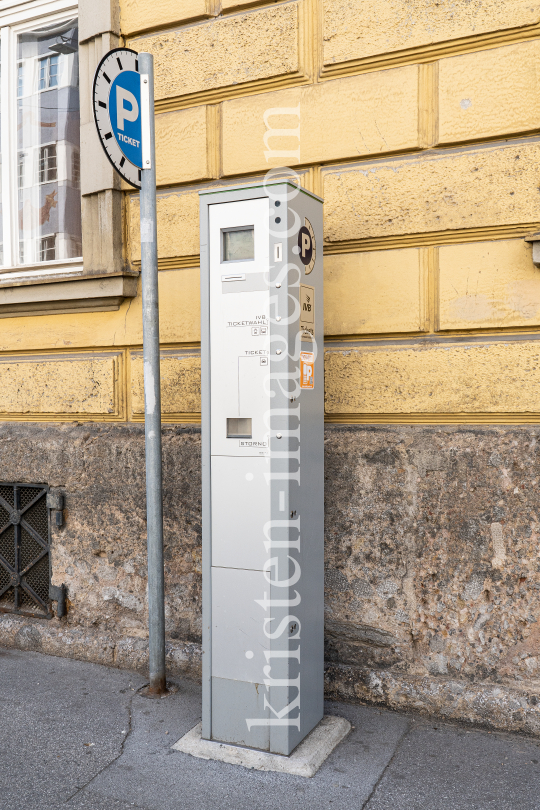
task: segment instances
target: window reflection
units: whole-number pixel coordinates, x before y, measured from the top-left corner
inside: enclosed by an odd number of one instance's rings
[[[19,263],[33,263],[81,257],[81,228],[79,127],[78,36],[76,21],[24,33],[18,36],[17,69],[17,150]]]
[[[49,56],[39,60],[39,90],[43,90],[58,86],[58,62],[59,58],[58,54],[53,56]]]
[[[0,136],[0,266],[4,265],[4,255],[3,232],[3,194],[1,193],[2,171],[2,164],[3,158],[2,151],[1,134]],[[0,88],[1,86],[1,73],[3,68],[2,63],[2,59],[1,46],[0,48]],[[1,132],[1,112],[4,100],[2,99],[0,90],[0,134]]]

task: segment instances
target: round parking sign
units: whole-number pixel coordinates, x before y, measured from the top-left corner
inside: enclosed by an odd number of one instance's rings
[[[99,64],[94,77],[93,98],[94,116],[99,138],[107,156],[116,170],[128,183],[137,188],[141,186],[142,151],[141,130],[140,75],[138,71],[137,52],[124,48],[110,50]]]

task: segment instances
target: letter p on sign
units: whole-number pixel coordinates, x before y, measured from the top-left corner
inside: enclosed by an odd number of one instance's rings
[[[117,129],[124,131],[124,121],[135,122],[139,115],[139,106],[135,95],[128,90],[118,84],[116,86]],[[130,108],[125,108],[125,101],[129,104]]]

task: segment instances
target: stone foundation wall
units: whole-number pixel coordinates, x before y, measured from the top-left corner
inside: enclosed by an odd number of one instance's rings
[[[538,427],[405,427],[333,426],[326,430],[326,645],[328,694],[337,697],[378,703],[540,735],[540,629],[538,625],[540,595],[539,532],[540,523]],[[68,614],[64,619],[40,620],[0,613],[0,644],[144,670],[147,661],[144,430],[140,425],[10,424],[0,425],[0,480],[47,484],[65,494],[65,526],[52,529],[53,583],[68,585]],[[170,426],[163,429],[164,469],[167,651],[169,671],[197,676],[200,670],[201,592],[200,432],[197,427]]]

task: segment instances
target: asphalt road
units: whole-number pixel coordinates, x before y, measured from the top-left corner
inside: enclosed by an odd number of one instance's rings
[[[146,681],[136,673],[0,647],[0,810],[281,810],[333,808],[369,810],[535,810],[540,807],[540,739],[477,731],[377,709],[336,703],[327,704],[326,713],[347,717],[355,727],[313,778],[252,771],[233,765],[205,761],[171,750],[171,746],[200,720],[200,688],[190,681],[178,682],[178,691],[159,701],[146,698],[138,692]]]

